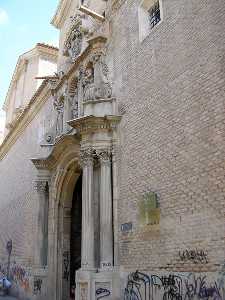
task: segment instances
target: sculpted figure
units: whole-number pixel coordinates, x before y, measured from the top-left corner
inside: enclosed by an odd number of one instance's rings
[[[111,85],[109,81],[108,75],[109,71],[107,66],[104,61],[102,57],[98,52],[91,57],[91,63],[86,69],[83,75],[83,89],[84,101],[99,99],[106,99],[111,98],[112,94],[112,90]]]
[[[54,108],[55,109],[57,113],[56,124],[56,136],[60,135],[63,131],[63,121],[64,105],[64,99],[62,97],[58,99],[55,95],[53,104]]]
[[[94,70],[92,66],[88,66],[85,71],[84,74],[83,81],[82,79],[83,89],[83,100],[86,101],[95,99],[95,92],[94,75]]]
[[[95,94],[97,99],[100,98],[104,99],[109,98],[112,96],[112,90],[111,85],[109,81],[108,75],[109,71],[107,66],[102,59],[101,57],[96,65],[96,68],[98,72],[98,77],[97,79],[96,77],[96,89]],[[98,81],[97,80],[98,79]]]
[[[72,117],[74,118],[78,118],[78,92],[76,88],[75,94],[70,96],[73,98],[71,98],[72,100]]]

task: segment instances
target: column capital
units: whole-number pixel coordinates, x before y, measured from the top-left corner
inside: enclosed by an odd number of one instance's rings
[[[111,163],[112,153],[110,149],[98,149],[100,150],[96,150],[96,155],[99,160],[100,160],[101,164],[104,163],[109,164]]]
[[[81,165],[83,167],[89,165],[93,165],[94,159],[94,151],[92,147],[88,147],[90,148],[81,149],[80,153]]]
[[[33,184],[34,184],[34,189],[39,193],[47,193],[48,190],[47,189],[48,185],[47,184],[48,182],[47,181],[39,180],[35,180]]]

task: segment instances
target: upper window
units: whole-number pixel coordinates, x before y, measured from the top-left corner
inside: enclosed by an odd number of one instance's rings
[[[157,1],[148,11],[149,15],[150,27],[151,28],[155,27],[159,22],[161,20],[160,15],[160,8],[159,1]]]
[[[138,15],[139,13],[139,33],[140,41],[141,41],[150,33],[152,28],[153,28],[161,21],[162,17],[162,13],[161,0],[143,0],[139,8]]]

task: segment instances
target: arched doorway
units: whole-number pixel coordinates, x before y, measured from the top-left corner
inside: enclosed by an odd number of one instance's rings
[[[75,288],[75,282],[76,272],[81,266],[81,245],[82,223],[82,172],[73,174],[76,176],[72,176],[68,183],[64,185],[65,189],[63,200],[59,206],[59,228],[58,251],[59,272],[58,273],[59,286],[61,286],[61,292],[59,289],[59,295],[58,299],[63,300],[68,300],[72,296],[72,292]],[[67,175],[72,171],[70,170]],[[60,277],[61,278],[61,285],[60,282]]]

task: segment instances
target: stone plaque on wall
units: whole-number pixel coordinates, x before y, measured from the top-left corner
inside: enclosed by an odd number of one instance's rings
[[[145,193],[139,203],[139,214],[140,224],[143,225],[155,225],[159,224],[160,220],[160,210],[157,197],[157,194],[153,192],[148,192],[146,193]]]

